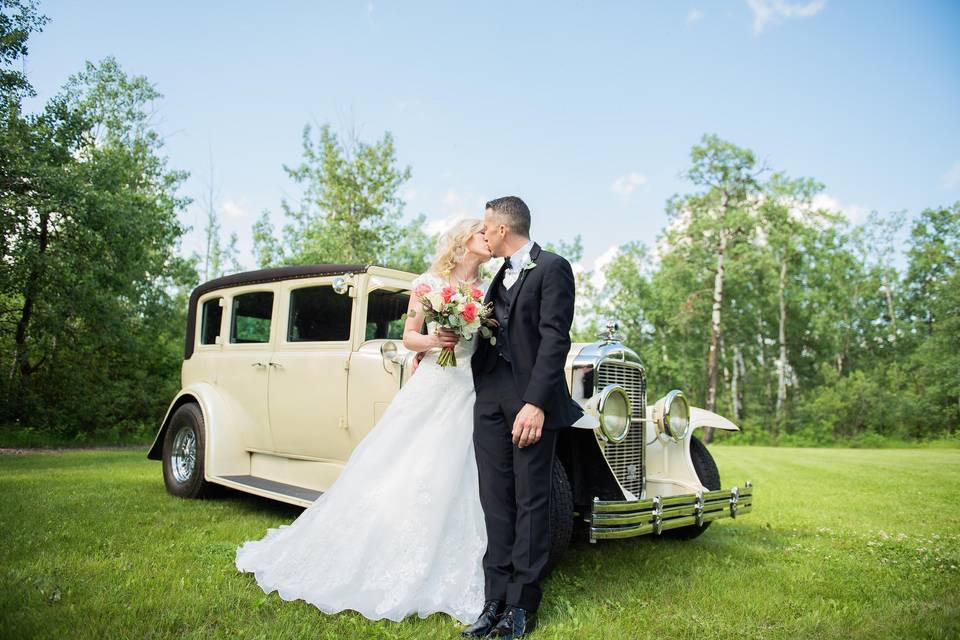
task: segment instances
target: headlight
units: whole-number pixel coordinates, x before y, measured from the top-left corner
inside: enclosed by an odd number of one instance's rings
[[[594,410],[600,423],[601,431],[608,440],[615,443],[623,441],[626,437],[630,425],[631,413],[630,399],[622,386],[610,384],[605,387],[588,401],[587,407]]]
[[[686,435],[690,422],[690,409],[681,390],[673,390],[656,402],[653,412],[653,419],[657,428],[658,432],[666,435],[675,441],[682,440]]]

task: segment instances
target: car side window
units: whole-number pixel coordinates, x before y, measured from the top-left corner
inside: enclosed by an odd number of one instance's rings
[[[323,341],[342,341],[349,340],[353,298],[345,294],[336,293],[330,285],[322,285],[297,288],[291,290],[287,333],[287,341],[292,342]]]
[[[222,314],[223,307],[221,305],[223,298],[217,297],[204,302],[202,307],[201,320],[200,344],[205,345],[209,345],[216,344],[216,340],[220,333]]]
[[[378,339],[403,339],[404,315],[407,310],[410,294],[408,290],[395,291],[385,290],[375,290],[368,295],[365,340]]]
[[[269,343],[273,301],[273,292],[265,291],[257,291],[238,295],[233,298],[231,318],[231,326],[230,343]]]

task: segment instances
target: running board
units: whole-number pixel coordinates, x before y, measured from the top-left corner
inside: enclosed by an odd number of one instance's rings
[[[304,503],[311,503],[321,496],[323,492],[309,489],[264,478],[250,475],[232,475],[230,476],[219,476],[211,479],[215,482],[220,482],[228,486],[232,486],[241,490],[247,490],[261,495],[266,492],[282,499],[298,504],[308,506]]]

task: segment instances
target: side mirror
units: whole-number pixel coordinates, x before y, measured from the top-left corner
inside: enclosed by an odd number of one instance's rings
[[[393,374],[393,369],[391,365],[395,364],[399,364],[402,370],[405,361],[404,357],[399,355],[398,349],[395,343],[391,341],[387,341],[382,344],[380,348],[381,355],[383,359],[383,365],[385,370],[389,373]]]

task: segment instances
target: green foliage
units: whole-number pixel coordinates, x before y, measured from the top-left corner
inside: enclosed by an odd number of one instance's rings
[[[197,280],[194,266],[176,255],[177,244],[184,231],[176,215],[188,202],[175,194],[186,173],[167,169],[160,138],[151,125],[152,103],[161,96],[143,77],[126,75],[115,60],[108,57],[98,64],[87,63],[37,115],[22,116],[17,108],[7,110],[0,126],[0,155],[3,159],[0,205],[5,245],[0,282],[0,338],[5,346],[0,361],[6,373],[0,383],[0,421],[15,430],[30,427],[69,437],[106,429],[134,429],[143,421],[158,421],[177,386],[186,290]]]
[[[326,125],[322,126],[315,141],[308,124],[303,131],[303,161],[294,169],[284,165],[286,172],[303,191],[301,201],[296,207],[285,200],[281,205],[289,222],[283,226],[283,244],[276,239],[268,211],[264,211],[253,229],[254,253],[260,268],[282,264],[324,263],[348,263],[375,264],[415,272],[425,271],[436,239],[423,232],[426,217],[422,214],[406,225],[400,225],[404,203],[398,189],[411,177],[411,168],[398,166],[392,135],[388,133],[372,144],[351,138],[346,144]]]
[[[40,32],[49,19],[45,16],[37,14],[35,0],[24,2],[17,0],[0,0],[0,98],[5,104],[3,108],[18,107],[20,99],[25,96],[34,96],[36,93],[22,71],[13,68],[14,63],[28,54],[27,42],[31,33]]]
[[[794,179],[779,171],[762,181],[752,152],[707,135],[691,152],[692,168],[686,173],[699,191],[672,197],[667,203],[671,222],[661,236],[651,261],[642,245],[627,242],[604,270],[606,286],[592,297],[591,318],[617,318],[625,335],[625,342],[640,353],[646,366],[650,401],[672,388],[682,388],[699,406],[707,406],[714,386],[716,410],[742,425],[744,432],[735,436],[741,442],[818,445],[837,442],[870,443],[872,438],[901,441],[954,433],[960,418],[960,205],[924,210],[912,227],[907,270],[901,274],[893,264],[904,213],[881,216],[874,211],[863,224],[851,227],[841,214],[813,206],[824,186],[809,178]],[[716,349],[716,379],[710,375],[712,349]]]

